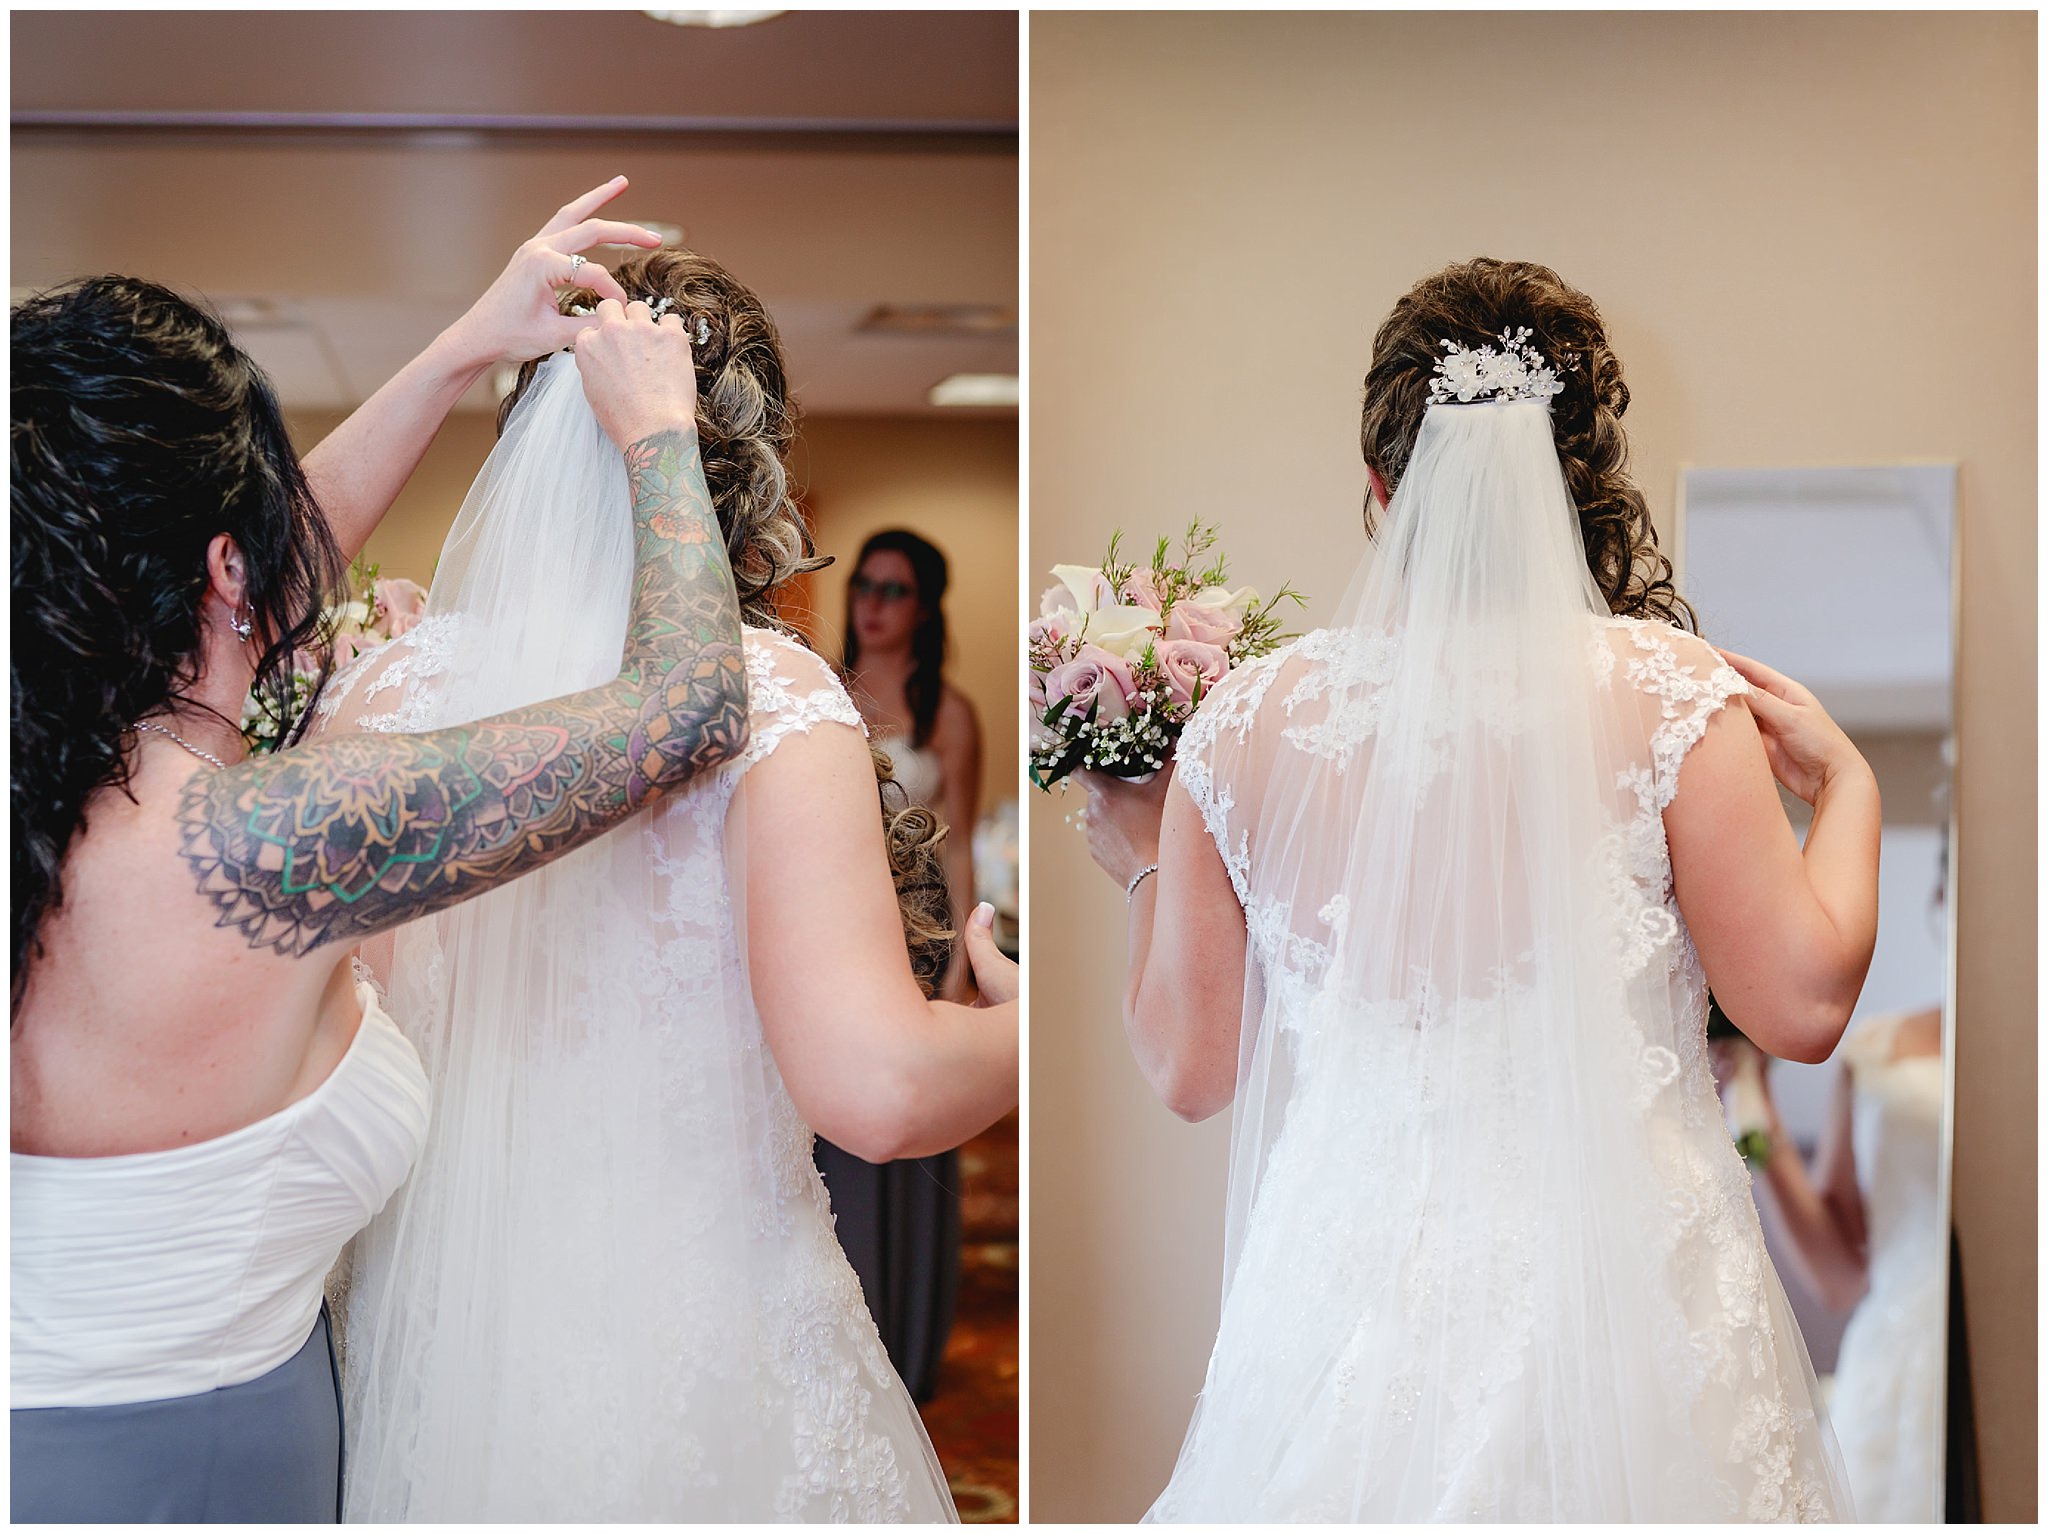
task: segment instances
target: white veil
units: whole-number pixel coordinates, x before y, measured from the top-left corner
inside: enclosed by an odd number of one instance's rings
[[[819,1516],[845,1488],[808,1468],[863,1440],[834,1407],[865,1387],[855,1366],[818,1401],[801,1398],[838,1335],[843,1265],[791,1272],[813,1254],[793,1236],[792,1202],[817,1197],[808,1130],[790,1105],[759,1033],[744,975],[743,888],[736,763],[566,857],[456,908],[400,929],[386,965],[391,1014],[421,1051],[434,1091],[432,1133],[413,1177],[355,1245],[347,1334],[348,1520],[754,1518],[779,1486],[793,1516]],[[429,730],[600,684],[618,672],[635,565],[624,462],[585,402],[572,354],[545,361],[464,503],[436,568],[429,618],[346,684],[332,705],[366,728]]]
[[[1180,778],[1204,813],[1245,907],[1250,944],[1230,1173],[1223,1324],[1195,1422],[1157,1517],[1362,1520],[1714,1517],[1779,1470],[1740,1462],[1747,1432],[1773,1457],[1776,1427],[1735,1421],[1749,1407],[1737,1377],[1774,1375],[1769,1408],[1812,1423],[1812,1377],[1767,1263],[1706,1069],[1697,969],[1670,909],[1661,820],[1684,749],[1740,681],[1673,628],[1611,620],[1590,575],[1544,399],[1429,406],[1408,467],[1334,625],[1234,675],[1197,716],[1181,746]],[[1787,1456],[1825,1484],[1823,1439],[1793,1431]]]

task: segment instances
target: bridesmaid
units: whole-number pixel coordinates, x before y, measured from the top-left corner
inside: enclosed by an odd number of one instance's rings
[[[408,1175],[427,1130],[428,1084],[411,1046],[345,956],[360,938],[483,892],[584,841],[745,746],[746,705],[734,589],[693,456],[694,376],[680,320],[660,325],[579,251],[601,242],[660,244],[649,231],[588,216],[625,188],[623,177],[561,209],[473,308],[299,464],[271,386],[217,318],[155,283],[108,275],[36,295],[12,313],[13,651],[11,1129],[11,1514],[16,1521],[336,1521],[341,1484],[341,1410],[322,1282],[344,1245]],[[251,766],[236,721],[253,685],[291,716],[293,653],[321,641],[324,604],[460,394],[490,365],[572,343],[594,408],[636,467],[647,524],[640,590],[665,641],[628,650],[651,674],[473,725],[424,735],[295,747]],[[611,295],[596,322],[561,317],[553,293],[571,280]],[[646,727],[660,748],[629,760],[613,739]],[[535,765],[532,739],[556,741],[554,760]]]
[[[964,929],[966,912],[974,902],[972,831],[978,819],[982,745],[979,718],[967,697],[943,678],[949,640],[942,603],[950,576],[942,551],[918,535],[905,530],[885,530],[868,538],[851,576],[842,666],[877,747],[892,758],[896,777],[913,801],[929,806],[952,831],[944,848],[956,932]],[[968,978],[967,965],[955,964],[949,994],[963,994]]]
[[[973,902],[972,831],[978,817],[981,744],[979,721],[966,697],[943,679],[948,637],[942,601],[949,580],[945,557],[933,544],[909,531],[889,529],[867,539],[850,580],[842,666],[876,748],[891,759],[896,779],[911,800],[933,809],[950,831],[943,848],[954,932],[964,931],[966,909]],[[821,1139],[815,1154],[832,1199],[839,1239],[860,1281],[892,1361],[916,1400],[931,1398],[951,1324],[960,1276],[961,1215],[958,1152],[876,1167]],[[967,992],[967,965],[951,961],[939,994],[957,1000]]]

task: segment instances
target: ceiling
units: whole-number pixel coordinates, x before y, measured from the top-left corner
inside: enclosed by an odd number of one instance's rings
[[[221,304],[294,410],[349,409],[455,317],[561,202],[621,171],[633,184],[609,212],[683,227],[685,243],[718,258],[759,292],[780,321],[801,402],[817,414],[1012,414],[1014,410],[935,411],[925,393],[951,372],[1016,372],[1016,330],[863,335],[856,327],[876,306],[993,305],[1013,311],[1017,300],[1017,25],[1015,12],[805,12],[738,29],[679,28],[632,12],[65,12],[15,12],[12,35],[13,289],[18,293],[83,273],[120,269],[200,292]],[[492,406],[482,385],[464,405]]]

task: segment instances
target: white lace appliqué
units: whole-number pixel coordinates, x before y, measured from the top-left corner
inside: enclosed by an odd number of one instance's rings
[[[860,713],[827,665],[797,642],[761,629],[744,634],[751,728],[745,750],[622,829],[645,840],[650,885],[619,889],[594,844],[555,865],[565,878],[585,867],[588,885],[562,887],[598,911],[548,1037],[589,1043],[591,1054],[555,1071],[551,1089],[572,1078],[598,1104],[589,1133],[602,1144],[611,1120],[631,1127],[629,1143],[659,1150],[638,1162],[566,1161],[604,1172],[550,1205],[564,1222],[532,1260],[561,1262],[564,1275],[522,1271],[523,1287],[538,1297],[592,1292],[591,1266],[624,1229],[661,1271],[633,1273],[629,1285],[647,1356],[628,1371],[591,1349],[610,1332],[581,1305],[535,1340],[525,1378],[542,1378],[521,1441],[544,1444],[570,1422],[587,1454],[559,1473],[547,1463],[498,1468],[501,1477],[531,1475],[533,1507],[553,1509],[574,1494],[574,1515],[604,1520],[650,1516],[646,1467],[606,1462],[606,1444],[646,1440],[647,1426],[616,1423],[620,1412],[653,1413],[661,1425],[660,1511],[684,1517],[694,1505],[739,1509],[758,1520],[898,1522],[935,1519],[951,1505],[943,1480],[928,1472],[918,1421],[834,1233],[830,1202],[812,1158],[814,1137],[785,1087],[754,1003],[733,884],[728,813],[746,772],[786,741],[827,724],[863,729]],[[430,667],[446,660],[430,640],[375,679],[403,719]],[[445,1015],[452,976],[416,951],[404,962],[420,1016]],[[646,1070],[621,1082],[606,1049],[629,1030]],[[652,1396],[621,1394],[621,1377],[635,1381]]]
[[[413,733],[425,727],[431,718],[432,688],[419,685],[444,674],[451,658],[460,624],[459,614],[428,614],[407,634],[362,654],[334,675],[315,706],[316,722],[326,724],[352,694],[356,706],[366,707],[373,698],[398,690],[391,706],[382,712],[361,712],[352,721],[358,729],[386,733]],[[382,667],[358,693],[357,685],[374,668]]]
[[[1544,1188],[1543,1164],[1571,1147],[1527,1144],[1522,1127],[1546,1116],[1518,1095],[1543,1088],[1523,1057],[1546,985],[1533,952],[1509,973],[1470,980],[1463,993],[1419,965],[1403,997],[1338,995],[1358,977],[1347,959],[1347,902],[1303,888],[1284,901],[1265,894],[1251,828],[1260,822],[1255,786],[1277,743],[1340,764],[1380,727],[1372,702],[1393,664],[1390,636],[1318,633],[1222,686],[1182,737],[1177,775],[1201,812],[1245,912],[1248,948],[1262,974],[1264,1022],[1286,1040],[1291,1081],[1281,1127],[1258,1179],[1196,1428],[1156,1516],[1213,1516],[1229,1495],[1200,1485],[1203,1462],[1230,1463],[1231,1403],[1261,1401],[1279,1348],[1328,1359],[1329,1420],[1316,1423],[1349,1458],[1341,1487],[1305,1488],[1274,1517],[1352,1519],[1354,1490],[1427,1424],[1445,1477],[1433,1491],[1435,1517],[1579,1517],[1563,1492],[1529,1476],[1542,1447],[1494,1441],[1542,1420],[1524,1410],[1545,1317],[1567,1313],[1582,1253],[1526,1193]],[[1706,1516],[1805,1521],[1831,1516],[1834,1482],[1778,1302],[1744,1167],[1728,1138],[1705,1053],[1705,979],[1676,903],[1663,821],[1686,754],[1745,682],[1710,651],[1665,624],[1619,619],[1593,622],[1587,662],[1603,692],[1625,686],[1646,700],[1639,763],[1618,776],[1593,871],[1616,923],[1611,1050],[1595,1048],[1608,1089],[1644,1121],[1647,1156],[1617,1176],[1636,1232],[1650,1347],[1672,1433],[1699,1446],[1677,1500]],[[1434,1204],[1435,1166],[1467,1202],[1455,1209]],[[1520,728],[1512,696],[1501,697],[1500,727]]]

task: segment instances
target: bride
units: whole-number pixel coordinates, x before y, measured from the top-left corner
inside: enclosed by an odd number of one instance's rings
[[[751,720],[740,756],[653,814],[448,919],[424,919],[366,958],[433,1080],[434,1129],[414,1177],[355,1244],[345,1326],[349,1520],[952,1520],[948,1486],[838,1246],[811,1152],[814,1130],[876,1162],[954,1147],[1016,1103],[1016,982],[981,919],[968,922],[979,1010],[927,1000],[950,939],[930,815],[891,802],[854,705],[835,676],[775,615],[784,583],[815,566],[784,470],[796,423],[775,326],[759,299],[708,258],[671,250],[633,254],[612,274],[627,293],[682,321],[693,348],[696,432],[673,471],[685,496],[714,510],[739,592]],[[425,620],[339,677],[319,709],[325,732],[415,730],[570,690],[616,663],[633,604],[634,522],[626,466],[584,398],[575,356],[563,352],[526,365],[500,419],[501,436],[447,538]]]
[[[1230,674],[1188,725],[1171,779],[1140,787],[1094,777],[1087,820],[1096,860],[1131,891],[1128,1035],[1161,1098],[1191,1120],[1234,1106],[1223,1307],[1205,1388],[1155,1520],[1813,1520],[1852,1516],[1838,1457],[1716,1098],[1704,1037],[1705,983],[1767,1052],[1809,1061],[1827,1057],[1852,1012],[1874,945],[1879,800],[1870,769],[1803,687],[1695,638],[1624,462],[1625,385],[1596,308],[1545,267],[1481,259],[1428,277],[1400,301],[1377,335],[1364,412],[1371,546],[1335,623]],[[1803,851],[1782,814],[1771,776],[1816,807]]]

